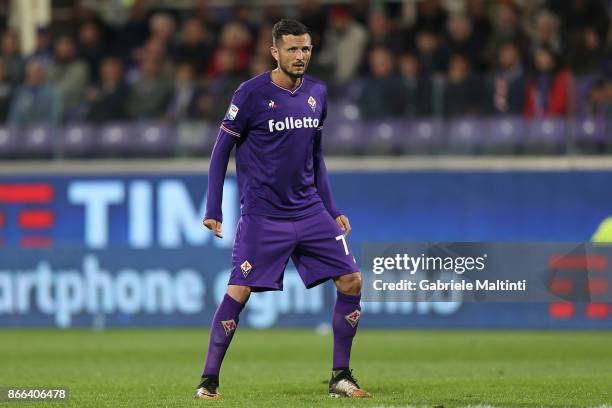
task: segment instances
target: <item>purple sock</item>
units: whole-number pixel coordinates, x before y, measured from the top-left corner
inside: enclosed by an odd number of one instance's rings
[[[356,333],[359,320],[361,313],[360,301],[361,295],[350,295],[337,292],[337,300],[334,308],[333,321],[334,346],[333,357],[333,370],[340,369],[349,368],[350,353],[353,339]]]
[[[219,375],[221,365],[239,321],[239,315],[242,310],[244,305],[226,294],[217,309],[211,324],[211,330],[209,344],[204,371],[202,375]]]

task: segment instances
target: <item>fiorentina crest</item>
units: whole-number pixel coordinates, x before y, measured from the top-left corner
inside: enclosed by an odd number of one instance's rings
[[[235,321],[232,319],[233,320],[221,321],[221,323],[223,328],[225,332],[226,337],[230,335],[235,331],[237,326]]]
[[[252,268],[251,264],[246,260],[241,264],[241,266],[240,267],[245,278],[247,277]]]
[[[316,110],[316,100],[311,96],[309,96],[307,103],[311,108],[314,113]]]
[[[361,313],[360,310],[356,310],[351,313],[345,316],[346,321],[354,328],[356,327],[360,318]]]

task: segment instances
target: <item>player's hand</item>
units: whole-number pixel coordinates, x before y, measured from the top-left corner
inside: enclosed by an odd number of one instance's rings
[[[343,230],[346,237],[350,234],[351,230],[351,227],[348,219],[345,215],[341,215],[336,218],[336,221],[341,230]]]
[[[203,221],[203,225],[207,228],[211,230],[215,236],[219,238],[223,238],[221,231],[222,231],[222,222],[218,221],[214,219],[204,219]]]

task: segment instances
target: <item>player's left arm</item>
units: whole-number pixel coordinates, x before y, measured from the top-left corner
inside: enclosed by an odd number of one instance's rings
[[[351,227],[348,219],[336,206],[332,193],[323,156],[322,147],[322,130],[323,126],[321,125],[316,131],[313,150],[313,160],[315,183],[318,193],[322,200],[327,210],[336,221],[338,225],[344,232],[345,236],[349,235],[351,231]],[[326,107],[324,103],[322,122],[325,118],[326,112]]]

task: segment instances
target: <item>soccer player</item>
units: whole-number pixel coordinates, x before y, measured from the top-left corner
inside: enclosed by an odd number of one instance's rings
[[[221,202],[224,179],[231,150],[236,146],[236,167],[240,196],[241,214],[233,247],[232,268],[227,291],[213,318],[205,366],[194,397],[198,399],[221,399],[218,391],[220,366],[238,325],[240,314],[252,292],[282,290],[284,269],[291,257],[306,287],[311,288],[333,278],[337,289],[337,298],[333,313],[333,334],[334,338],[332,375],[329,384],[329,394],[334,397],[370,397],[368,393],[359,387],[349,367],[350,351],[360,317],[361,276],[345,238],[351,230],[348,218],[335,207],[322,154],[321,139],[326,112],[326,84],[305,74],[312,52],[311,37],[305,25],[293,20],[280,20],[273,28],[273,42],[271,52],[277,63],[277,68],[242,83],[236,91],[220,128],[210,163],[206,214],[203,223],[217,236],[221,237],[222,223]]]

